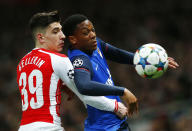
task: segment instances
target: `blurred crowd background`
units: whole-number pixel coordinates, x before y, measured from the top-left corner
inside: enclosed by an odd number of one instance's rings
[[[117,0],[31,0],[0,0],[0,10],[1,14],[0,25],[0,93],[0,131],[17,131],[21,117],[21,103],[19,91],[16,81],[16,67],[20,59],[28,52],[35,47],[29,31],[28,22],[30,17],[35,13],[45,11],[59,10],[63,20],[67,17],[75,13],[80,13],[86,15],[94,24],[98,37],[115,46],[133,52],[142,45],[148,43],[155,43],[159,44],[165,48],[169,56],[173,57],[179,63],[180,67],[176,70],[172,69],[168,69],[166,73],[160,78],[152,80],[144,79],[137,75],[133,66],[123,65],[108,61],[111,72],[116,85],[124,86],[132,91],[139,98],[140,113],[132,118],[129,118],[130,127],[135,131],[192,131],[192,52],[192,1],[190,0]],[[81,101],[76,97],[70,101],[67,101],[67,95],[63,92],[62,103],[62,123],[67,131],[83,131],[83,122],[87,116],[85,108]],[[66,47],[64,52],[66,54]]]

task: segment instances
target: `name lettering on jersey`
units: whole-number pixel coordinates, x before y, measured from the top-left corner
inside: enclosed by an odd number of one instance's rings
[[[27,58],[22,60],[21,61],[19,65],[19,71],[21,71],[21,69],[28,65],[34,64],[35,65],[39,67],[39,68],[46,62],[37,56],[33,56],[32,58],[30,57]]]

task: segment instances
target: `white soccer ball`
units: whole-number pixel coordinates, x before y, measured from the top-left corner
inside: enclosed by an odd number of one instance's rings
[[[168,66],[168,59],[167,61],[168,56],[164,48],[157,44],[151,43],[141,46],[138,50],[137,50],[134,56],[134,58],[133,62],[135,66],[136,72],[141,76],[145,78],[151,78],[149,79],[157,78],[163,75],[166,70]]]

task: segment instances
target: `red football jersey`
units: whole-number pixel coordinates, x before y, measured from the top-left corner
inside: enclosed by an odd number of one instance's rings
[[[73,67],[68,57],[62,54],[53,52],[48,50],[42,49],[36,48],[38,49],[34,49],[21,59],[17,67],[17,80],[21,96],[22,104],[22,114],[21,125],[25,125],[34,122],[44,122],[53,123],[57,125],[61,125],[60,115],[59,113],[61,97],[60,86],[61,88],[62,81],[69,87],[74,87],[73,76]]]

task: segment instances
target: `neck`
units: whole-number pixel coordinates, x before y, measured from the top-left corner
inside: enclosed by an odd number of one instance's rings
[[[91,55],[93,54],[93,51],[87,50],[82,51],[84,50],[80,50],[89,55]]]
[[[39,43],[40,42],[36,42],[35,44],[35,48],[42,48],[48,50],[50,49],[48,47],[44,45]]]

